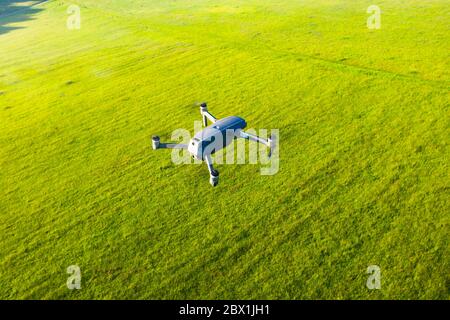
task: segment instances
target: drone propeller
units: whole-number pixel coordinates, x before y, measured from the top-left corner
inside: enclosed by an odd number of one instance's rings
[[[207,107],[207,103],[205,102],[195,102],[195,106],[197,107],[201,107],[203,108]]]
[[[195,101],[195,102],[189,104],[185,107],[195,108],[199,108],[201,106],[205,106],[206,104],[206,102],[199,101]]]

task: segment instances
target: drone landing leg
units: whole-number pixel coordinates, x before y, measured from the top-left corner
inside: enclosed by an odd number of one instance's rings
[[[217,186],[219,177],[219,172],[213,168],[211,156],[210,155],[206,155],[208,156],[205,156],[205,161],[208,167],[208,168],[210,175],[210,183],[213,187]]]

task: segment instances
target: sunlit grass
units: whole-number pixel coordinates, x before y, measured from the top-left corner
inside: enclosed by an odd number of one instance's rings
[[[449,9],[446,1],[382,1],[382,29],[369,31],[366,26],[368,1],[143,1],[57,1],[41,5],[42,11],[13,24],[21,28],[0,34],[0,298],[216,298],[298,298],[406,298],[448,298],[449,268],[449,148]],[[167,141],[175,128],[193,129],[193,122],[201,118],[195,101],[207,101],[214,116],[243,116],[251,128],[280,129],[280,172],[273,176],[260,176],[260,165],[219,165],[220,182],[217,188],[209,186],[206,165],[173,165],[169,151],[151,151],[150,136],[156,134]],[[72,292],[66,288],[67,266],[79,264],[82,274],[82,290]],[[80,3],[82,18],[81,30],[66,30],[67,6]],[[380,265],[382,274],[382,290],[366,289],[367,266]]]

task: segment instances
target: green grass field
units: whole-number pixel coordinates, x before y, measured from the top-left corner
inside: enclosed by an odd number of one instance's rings
[[[33,6],[37,1],[0,1],[0,299],[450,299],[450,272],[449,230],[450,8],[448,0],[337,1],[239,0],[143,1],[52,0]],[[198,109],[191,106],[195,101],[207,101],[214,116],[238,115],[244,117],[251,128],[280,129],[280,171],[274,176],[260,176],[261,165],[219,165],[220,185],[212,189],[205,165],[174,165],[168,150],[152,151],[150,138],[154,133],[169,141],[173,129],[185,128],[193,132],[193,122],[201,119]],[[69,30],[66,25],[68,5],[79,4],[81,11],[81,30]],[[81,290],[69,290],[66,285],[69,265],[79,265],[82,275]],[[367,29],[367,6],[376,4],[382,9],[380,30]],[[369,290],[366,286],[368,265],[381,267],[381,290]]]

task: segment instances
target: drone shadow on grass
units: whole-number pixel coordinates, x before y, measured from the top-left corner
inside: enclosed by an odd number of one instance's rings
[[[18,26],[11,26],[11,24],[19,23],[25,21],[33,19],[33,15],[43,10],[43,9],[36,7],[36,5],[45,1],[16,0],[15,0],[0,0],[0,35],[5,34],[14,30],[20,29],[24,27]]]

